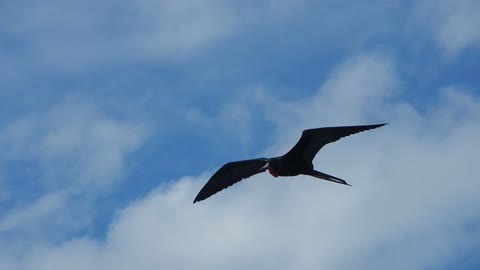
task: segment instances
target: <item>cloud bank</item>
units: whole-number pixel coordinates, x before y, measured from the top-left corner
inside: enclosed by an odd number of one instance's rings
[[[389,55],[365,54],[350,59],[338,66],[312,97],[293,102],[286,100],[277,106],[288,108],[277,112],[274,125],[277,129],[273,147],[265,150],[266,155],[288,149],[298,137],[303,127],[320,126],[332,121],[348,124],[387,121],[391,124],[377,130],[348,137],[322,150],[314,162],[316,168],[349,180],[354,187],[347,187],[304,177],[274,179],[265,174],[244,181],[195,206],[191,201],[212,172],[161,184],[147,195],[120,211],[109,227],[104,239],[78,237],[57,245],[50,243],[35,243],[23,253],[1,252],[2,269],[194,269],[226,268],[233,269],[259,268],[280,269],[416,269],[435,268],[452,263],[468,255],[468,251],[479,245],[480,230],[474,225],[478,220],[478,212],[474,206],[480,203],[478,193],[480,183],[473,177],[478,147],[473,143],[480,135],[480,99],[453,85],[441,90],[432,105],[422,112],[398,97],[404,90],[399,85],[395,62]]]

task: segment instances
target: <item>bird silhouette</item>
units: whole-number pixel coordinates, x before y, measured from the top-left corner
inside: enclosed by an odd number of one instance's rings
[[[382,124],[328,127],[318,128],[304,130],[298,142],[284,155],[272,158],[260,158],[230,162],[223,165],[209,180],[200,191],[194,200],[194,203],[204,200],[218,192],[242,180],[250,177],[254,175],[268,170],[271,175],[275,177],[282,176],[296,176],[302,174],[337,183],[350,186],[346,181],[340,178],[321,172],[315,170],[312,162],[315,156],[323,146],[336,141],[344,137],[360,132],[377,128],[386,125],[386,123]]]

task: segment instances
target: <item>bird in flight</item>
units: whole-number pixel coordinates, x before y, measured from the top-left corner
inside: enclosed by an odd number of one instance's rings
[[[273,177],[286,176],[309,175],[321,179],[350,186],[345,180],[315,170],[312,162],[315,156],[322,147],[328,144],[339,140],[340,138],[364,131],[377,128],[386,125],[386,123],[381,124],[349,126],[327,127],[310,129],[304,130],[298,142],[284,155],[272,158],[260,158],[229,162],[222,166],[209,180],[200,191],[194,200],[194,203],[204,200],[218,192],[242,180],[262,172],[268,171]]]

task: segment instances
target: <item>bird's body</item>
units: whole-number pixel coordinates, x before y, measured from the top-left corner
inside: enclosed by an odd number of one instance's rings
[[[305,172],[309,170],[313,169],[313,163],[303,162],[302,160],[290,159],[288,157],[281,156],[269,159],[269,163],[268,170],[271,175],[275,177],[282,176],[296,176]]]
[[[313,160],[318,151],[327,144],[339,140],[340,138],[364,131],[380,127],[386,124],[377,124],[375,125],[347,126],[333,127],[328,127],[304,130],[301,137],[294,147],[289,152],[284,155],[272,158],[261,158],[239,161],[230,162],[221,167],[210,179],[200,191],[196,197],[193,203],[203,200],[220,191],[244,179],[267,170],[273,177],[288,176],[307,175],[345,185],[349,185],[345,180],[314,170]]]

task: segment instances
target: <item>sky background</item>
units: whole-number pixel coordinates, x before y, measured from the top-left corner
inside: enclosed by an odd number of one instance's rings
[[[480,180],[477,175],[480,131],[480,1],[470,0],[379,1],[325,0],[196,1],[112,0],[98,1],[21,0],[0,2],[0,270],[111,269],[480,269]],[[345,138],[322,149],[314,161],[316,169],[348,180],[352,188],[306,177],[276,179],[265,173],[241,182],[196,205],[191,201],[215,170],[228,161],[283,154],[297,141],[303,129],[326,126],[368,124],[390,122],[385,127]]]

